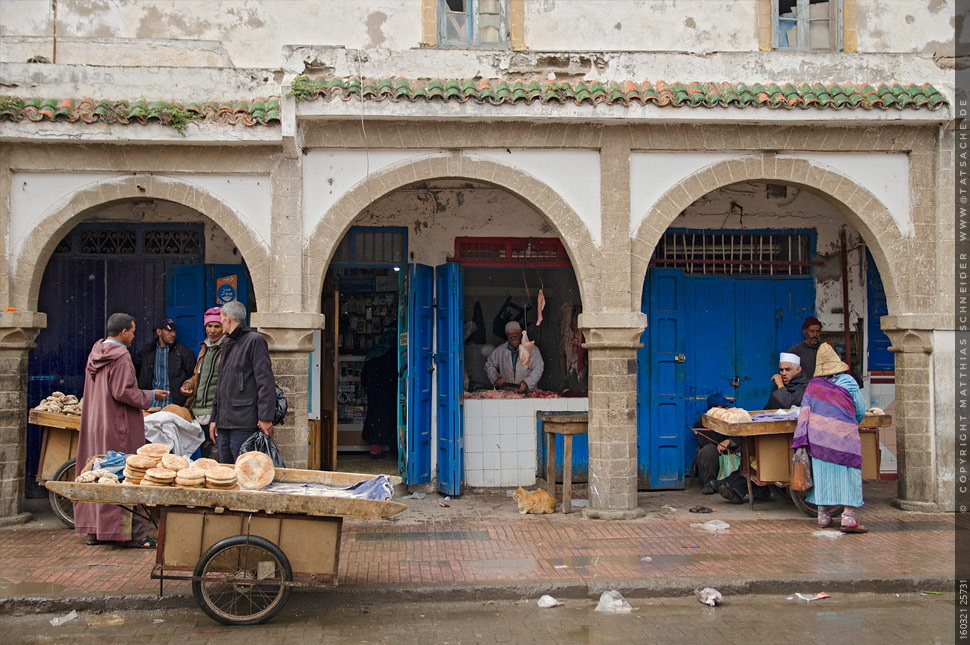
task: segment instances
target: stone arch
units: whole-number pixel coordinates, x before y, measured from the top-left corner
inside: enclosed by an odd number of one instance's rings
[[[714,164],[698,171],[672,186],[652,207],[651,211],[638,228],[632,242],[632,284],[638,286],[633,292],[633,310],[639,310],[643,284],[651,255],[662,234],[684,210],[702,196],[721,187],[740,182],[766,181],[803,188],[833,204],[862,236],[875,261],[885,288],[889,313],[896,314],[906,311],[905,294],[901,292],[899,270],[905,264],[900,256],[906,252],[908,241],[901,234],[889,211],[870,191],[844,176],[802,159],[782,158],[772,154],[741,156]]]
[[[366,207],[398,189],[417,182],[443,178],[464,179],[486,183],[510,192],[530,205],[550,222],[560,236],[574,269],[585,310],[593,310],[595,303],[591,300],[597,292],[594,286],[599,274],[599,252],[586,225],[575,211],[555,190],[527,173],[506,165],[461,155],[417,158],[373,173],[342,196],[324,215],[305,242],[307,298],[305,302],[307,311],[318,311],[326,270],[340,241],[358,216]]]
[[[18,309],[32,311],[36,309],[44,271],[56,245],[75,226],[83,221],[82,213],[93,207],[125,199],[161,199],[177,203],[194,209],[221,227],[235,244],[249,269],[257,302],[269,302],[269,255],[266,243],[243,222],[238,213],[223,201],[201,188],[177,178],[153,176],[129,176],[92,183],[80,189],[51,211],[45,214],[24,241],[19,251],[11,280],[11,304]]]

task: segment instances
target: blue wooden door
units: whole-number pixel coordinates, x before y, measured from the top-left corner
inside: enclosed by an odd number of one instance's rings
[[[463,319],[462,286],[460,266],[452,262],[437,267],[436,292],[436,327],[437,347],[434,355],[437,379],[437,449],[438,487],[441,492],[451,495],[460,495],[464,481],[463,438]]]
[[[888,315],[887,297],[882,280],[871,253],[867,249],[866,256],[867,307],[868,371],[891,371],[895,369],[894,356],[889,350],[891,343],[888,337],[881,327],[880,317]]]
[[[639,417],[649,417],[647,432],[639,434],[638,451],[639,468],[652,489],[684,488],[684,459],[685,443],[684,412],[685,322],[687,311],[684,300],[684,273],[676,269],[651,269],[648,276],[649,286],[649,299],[645,303],[649,319],[648,335],[649,341],[648,382],[638,384],[641,395],[646,389],[647,414]]]
[[[779,351],[776,324],[775,290],[778,280],[740,278],[735,280],[735,305],[734,309],[736,346],[735,351],[738,382],[735,405],[748,410],[761,410],[774,389],[770,377],[778,371],[778,357]]]
[[[399,287],[398,312],[398,358],[397,362],[398,376],[397,409],[398,472],[406,484],[408,480],[408,405],[409,361],[408,340],[409,336],[411,295],[410,288],[410,266],[408,271],[399,271],[398,276]]]
[[[410,265],[409,270],[410,305],[408,338],[407,431],[407,476],[405,483],[411,485],[429,482],[431,478],[432,377],[433,365],[433,338],[434,316],[433,300],[434,286],[434,268],[424,265]]]
[[[167,283],[167,315],[176,321],[178,341],[195,351],[204,337],[203,315],[205,310],[205,267],[200,263],[170,267]]]

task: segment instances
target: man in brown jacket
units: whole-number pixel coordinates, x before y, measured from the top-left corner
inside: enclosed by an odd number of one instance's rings
[[[106,338],[95,342],[87,360],[83,396],[84,404],[81,417],[77,457],[78,471],[94,455],[105,454],[110,450],[131,454],[146,443],[142,411],[169,396],[166,390],[138,390],[135,370],[128,349],[135,336],[135,323],[133,317],[123,313],[115,313],[109,317],[106,326]],[[155,546],[155,540],[147,535],[147,527],[143,519],[115,505],[79,503],[74,505],[76,532],[88,535],[87,543],[91,545],[107,542],[122,542],[125,546],[151,548]]]

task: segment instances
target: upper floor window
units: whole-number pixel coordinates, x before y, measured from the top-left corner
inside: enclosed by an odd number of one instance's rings
[[[843,20],[844,0],[771,0],[772,30],[772,44],[774,49],[782,49],[828,51],[841,51],[843,47]]]
[[[507,0],[439,0],[438,19],[438,43],[445,45],[500,46],[508,43]]]

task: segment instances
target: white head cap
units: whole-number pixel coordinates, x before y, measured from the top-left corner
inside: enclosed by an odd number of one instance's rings
[[[505,325],[505,333],[507,334],[513,331],[520,331],[522,330],[521,326],[518,322],[513,320],[509,322]]]
[[[779,363],[785,362],[800,366],[800,357],[795,354],[782,352],[779,359]]]

